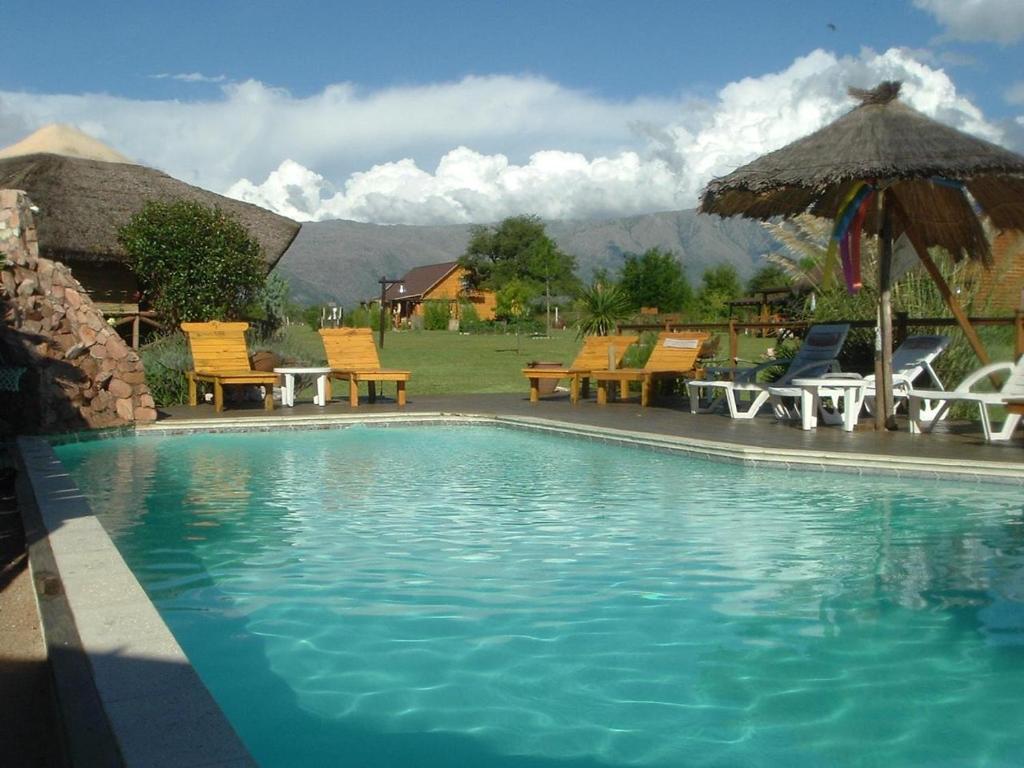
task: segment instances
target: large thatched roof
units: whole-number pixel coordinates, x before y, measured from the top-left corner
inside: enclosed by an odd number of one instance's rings
[[[855,181],[868,181],[890,190],[905,214],[904,222],[912,222],[927,246],[942,246],[955,256],[987,257],[988,245],[971,203],[957,184],[961,184],[998,229],[1024,229],[1024,157],[930,119],[897,100],[900,84],[889,82],[869,92],[851,90],[863,103],[819,131],[763,156],[708,185],[701,201],[701,212],[766,219],[777,215],[790,216],[806,211],[832,219]],[[877,224],[870,215],[864,225],[867,231],[877,231]]]
[[[115,162],[43,152],[0,158],[0,187],[25,190],[40,212],[36,219],[41,253],[50,257],[103,261],[121,261],[126,255],[117,241],[117,231],[149,200],[170,201],[183,198],[217,206],[231,214],[261,243],[269,271],[296,237],[300,225],[292,220],[251,204],[231,199],[182,182],[154,169],[126,162]]]

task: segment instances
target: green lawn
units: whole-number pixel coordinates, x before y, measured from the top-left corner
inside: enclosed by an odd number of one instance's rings
[[[409,391],[421,394],[494,393],[521,393],[526,391],[527,383],[521,372],[528,362],[536,360],[571,363],[581,345],[573,330],[555,331],[548,338],[508,335],[467,335],[446,331],[395,331],[386,333],[384,349],[380,353],[382,367],[412,370]],[[311,364],[322,364],[325,356],[318,335],[307,326],[287,327],[282,352]],[[748,359],[757,359],[774,340],[741,336],[740,355]],[[624,360],[627,365],[643,364],[644,350]],[[728,343],[724,339],[719,347],[721,355],[727,354]]]

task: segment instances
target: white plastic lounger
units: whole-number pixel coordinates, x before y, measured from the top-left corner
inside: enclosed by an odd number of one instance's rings
[[[837,357],[849,331],[849,325],[845,324],[813,325],[809,330],[799,350],[792,359],[775,360],[735,371],[735,381],[692,380],[687,383],[691,413],[706,412],[715,408],[721,399],[725,399],[731,417],[737,419],[751,419],[770,398],[769,387],[787,387],[795,378],[808,377],[817,377],[840,369]],[[772,367],[788,364],[787,370],[779,380],[771,384],[757,382],[756,377],[762,371]],[[741,393],[748,393],[751,398],[748,404],[743,402]],[[702,407],[700,397],[709,397],[711,401]],[[795,390],[795,395],[799,397],[799,390]],[[786,412],[785,417],[792,417]]]
[[[978,406],[984,437],[987,442],[1008,441],[1022,418],[1020,414],[1008,413],[1002,424],[997,429],[993,424],[989,407],[994,406],[1004,406],[1008,399],[1024,398],[1024,355],[1016,363],[1004,362],[984,366],[968,376],[956,389],[951,391],[914,389],[909,394],[910,431],[914,433],[929,432],[944,414],[950,405],[956,402],[974,403]],[[1008,377],[999,392],[985,392],[973,391],[973,387],[993,373],[1008,372]]]
[[[822,401],[818,411],[826,424],[843,424],[848,428],[855,423],[860,410],[863,406],[869,413],[873,412],[876,392],[874,375],[863,376],[852,372],[827,374],[821,378],[837,380],[837,385],[834,390],[818,381],[814,387],[816,397]],[[908,337],[892,354],[892,365],[893,397],[906,401],[916,379],[926,374],[931,385],[940,391],[945,389],[931,363],[949,346],[950,338],[943,335],[916,335]],[[787,408],[782,401],[782,397],[799,397],[804,387],[779,387],[773,386],[769,388],[776,411]],[[863,382],[863,386],[855,390],[841,385],[840,381],[854,379]],[[925,410],[923,418],[928,421],[936,417],[937,406]],[[839,403],[842,399],[845,415],[840,412]],[[855,391],[858,396],[850,398],[850,393]],[[829,402],[829,409],[823,406]]]

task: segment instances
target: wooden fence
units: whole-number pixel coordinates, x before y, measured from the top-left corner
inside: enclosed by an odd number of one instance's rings
[[[112,326],[117,327],[131,324],[131,345],[133,349],[138,349],[140,336],[141,324],[145,324],[160,329],[165,327],[156,319],[160,316],[155,312],[140,309],[138,304],[128,303],[95,302],[95,306],[107,319],[113,319]]]
[[[714,332],[727,332],[729,340],[729,358],[734,366],[738,364],[738,339],[741,332],[754,331],[770,336],[784,330],[802,331],[816,323],[803,321],[798,322],[792,321],[739,321],[733,318],[723,322],[699,323],[685,322],[676,316],[659,323],[618,324],[617,333],[630,332],[692,330],[706,330]],[[955,318],[911,318],[905,313],[895,313],[893,319],[894,346],[902,342],[913,328],[960,327]],[[970,322],[976,326],[1009,326],[1015,328],[1015,358],[1024,354],[1024,310],[1016,310],[1014,317],[970,317]],[[877,325],[875,320],[829,320],[836,323],[848,323],[851,328],[873,328]]]

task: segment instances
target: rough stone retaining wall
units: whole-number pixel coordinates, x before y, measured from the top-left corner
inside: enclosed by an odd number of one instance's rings
[[[27,367],[17,395],[4,393],[4,397],[19,397],[18,429],[50,433],[155,421],[157,416],[154,401],[146,384],[142,360],[109,324],[65,265],[39,256],[36,230],[31,204],[24,191],[0,189],[0,253],[6,261],[0,269],[0,294],[4,308],[0,349],[4,358],[0,365]]]

